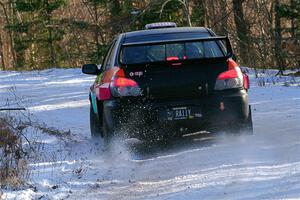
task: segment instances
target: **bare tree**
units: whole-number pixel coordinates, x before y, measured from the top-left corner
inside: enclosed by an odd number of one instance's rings
[[[248,30],[246,21],[244,17],[244,15],[243,4],[244,0],[234,0],[232,1],[233,5],[234,18],[236,29],[237,35],[239,43],[239,51],[242,59],[244,63],[249,63],[248,56],[248,44],[249,46],[248,38]]]
[[[282,59],[282,50],[281,46],[282,42],[282,36],[281,19],[279,11],[280,7],[280,3],[279,0],[275,0],[275,6],[274,4],[275,14],[275,34],[274,32],[275,38],[275,53],[276,63],[280,70],[279,69],[279,74],[283,74],[283,70],[285,69],[283,57]]]
[[[16,55],[15,48],[13,40],[13,33],[11,30],[7,30],[6,28],[6,33],[7,31],[9,40],[6,40],[6,38],[4,34],[0,36],[2,36],[1,47],[2,45],[3,62],[8,64],[4,64],[6,65],[10,65],[13,67],[15,67],[16,63]],[[0,21],[3,25],[2,27],[0,24],[0,28],[4,28],[4,26],[11,26],[9,9],[10,5],[10,2],[2,0],[0,0],[0,17],[2,12],[4,17],[4,21]],[[6,59],[4,57],[5,53],[4,52],[5,50],[9,52],[7,55],[8,55]],[[3,45],[7,43],[8,43],[8,48],[5,49]],[[3,32],[5,31],[0,29],[0,33],[2,30]]]
[[[3,50],[4,52],[3,48],[4,50],[2,39],[1,30],[0,33],[0,52],[1,66],[4,71],[6,69],[5,65],[4,56]]]

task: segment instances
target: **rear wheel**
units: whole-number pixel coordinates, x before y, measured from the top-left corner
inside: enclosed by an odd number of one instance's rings
[[[243,134],[251,134],[249,135],[253,134],[253,126],[252,117],[251,106],[249,106],[249,112],[248,117],[245,121],[237,123],[231,126],[229,131],[232,133]]]
[[[114,131],[111,129],[108,122],[104,112],[103,113],[102,121],[103,127],[103,137],[106,144],[107,146],[110,143],[113,136]]]
[[[102,130],[102,126],[100,122],[99,117],[94,112],[92,106],[90,108],[90,127],[91,137],[94,139],[98,139],[103,137]]]
[[[249,113],[247,121],[245,123],[243,128],[245,132],[249,134],[253,134],[253,128],[252,115],[251,106],[249,106]]]

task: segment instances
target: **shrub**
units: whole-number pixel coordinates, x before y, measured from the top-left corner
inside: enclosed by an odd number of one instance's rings
[[[11,119],[12,118],[2,117],[0,119],[0,181],[0,187],[2,188],[6,187],[17,188],[23,185],[28,173],[27,162],[25,158],[25,153],[22,148],[21,138],[21,134],[12,126],[13,123]]]

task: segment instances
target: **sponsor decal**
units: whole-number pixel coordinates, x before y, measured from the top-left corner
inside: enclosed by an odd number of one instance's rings
[[[129,74],[131,77],[136,76],[140,77],[143,76],[143,71],[140,71],[136,72],[130,72]]]
[[[91,98],[93,110],[96,115],[97,113],[97,106],[96,97],[95,93],[92,92],[91,94]]]
[[[200,113],[195,113],[195,117],[200,118],[204,116]]]

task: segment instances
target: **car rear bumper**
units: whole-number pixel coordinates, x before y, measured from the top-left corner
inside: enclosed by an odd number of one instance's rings
[[[231,90],[216,92],[212,96],[208,96],[197,99],[189,100],[162,100],[158,101],[133,98],[115,99],[104,102],[104,115],[110,129],[114,130],[121,127],[129,127],[139,129],[147,126],[167,124],[187,128],[191,130],[198,130],[204,127],[225,126],[234,123],[246,121],[248,117],[249,113],[248,95],[246,91],[241,89]],[[167,116],[167,110],[171,108],[181,107],[186,106],[191,107],[195,111],[192,117],[186,119],[176,120],[169,120]]]

